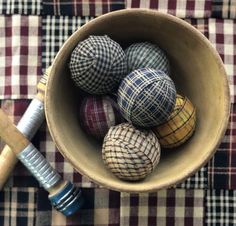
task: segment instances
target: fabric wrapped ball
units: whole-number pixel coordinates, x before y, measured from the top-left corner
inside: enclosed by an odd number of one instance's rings
[[[106,35],[102,36],[89,36],[89,38],[79,43],[73,51],[70,59],[69,66],[72,78],[76,85],[85,91],[91,94],[96,94],[98,95],[111,93],[113,91],[118,87],[119,83],[127,74],[127,62],[125,54],[123,50],[119,44],[111,39]]]
[[[104,137],[107,133],[110,127],[118,124],[125,121],[124,120],[119,111],[119,109],[115,101],[109,97],[107,96],[88,96],[90,97],[85,97],[82,102],[80,108],[80,123],[85,132],[95,138],[99,139],[103,139]]]
[[[157,71],[153,69],[145,68],[136,70],[131,73],[122,81],[120,86],[118,90],[118,99],[117,101],[123,116],[127,121],[138,127],[144,128],[148,128],[156,126],[164,122],[168,118],[172,111],[175,105],[176,97],[176,91],[174,83],[168,75],[161,71]]]
[[[143,179],[150,173],[152,172],[159,162],[160,158],[160,146],[157,138],[154,133],[150,129],[149,131],[141,130],[136,129],[135,127],[128,123],[123,123],[116,126],[110,128],[107,134],[104,139],[102,150],[102,157],[105,164],[111,171],[114,174],[121,179],[131,181],[135,181]]]
[[[127,48],[126,47],[125,52],[127,59],[128,67],[128,71],[131,72],[137,69],[144,68],[152,68],[156,70],[161,70],[168,75],[170,74],[170,68],[168,59],[166,55],[163,50],[158,47],[158,46],[148,42],[143,42],[139,43],[135,43],[131,45]]]
[[[189,139],[192,135],[195,129],[196,121],[196,110],[188,98],[183,96],[177,95],[175,107],[173,111],[168,119],[168,121],[163,124],[153,128],[153,130],[156,135],[157,136],[162,147],[167,148],[171,148],[176,147],[182,144]]]

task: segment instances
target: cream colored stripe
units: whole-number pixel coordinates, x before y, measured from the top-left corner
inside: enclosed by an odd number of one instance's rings
[[[52,221],[51,221],[53,224],[53,226],[66,226],[66,217],[61,213],[53,209],[52,212]]]
[[[148,225],[148,209],[149,211],[148,202],[148,197],[149,197],[148,193],[142,193],[144,194],[140,194],[139,197],[138,215],[138,224],[139,226]]]
[[[120,226],[125,226],[129,225],[130,206],[130,195],[131,194],[127,193],[122,192],[120,196],[121,197],[120,200],[121,200],[120,203]]]

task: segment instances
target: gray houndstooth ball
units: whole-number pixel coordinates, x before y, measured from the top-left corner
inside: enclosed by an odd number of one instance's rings
[[[71,72],[71,76],[77,86],[83,90],[91,94],[95,94],[99,95],[106,94],[110,93],[116,89],[122,79],[126,76],[127,72],[127,63],[125,54],[120,45],[116,42],[111,39],[106,35],[102,36],[89,36],[89,38],[79,43],[73,51],[71,55],[69,66]]]
[[[160,146],[157,138],[152,131],[140,130],[137,129],[132,125],[128,123],[123,123],[116,126],[111,127],[108,132],[104,139],[102,151],[102,157],[105,164],[118,178],[125,180],[131,181],[135,181],[143,179],[152,172],[159,162],[160,158]]]
[[[158,47],[158,46],[148,42],[143,42],[139,43],[135,43],[126,48],[125,52],[127,59],[128,67],[128,71],[131,72],[137,69],[144,68],[152,68],[156,70],[160,70],[167,74],[168,76],[170,73],[170,68],[168,59],[164,51]]]

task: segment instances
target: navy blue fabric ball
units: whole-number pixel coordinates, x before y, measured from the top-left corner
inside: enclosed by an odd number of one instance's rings
[[[127,74],[127,62],[125,54],[123,50],[119,44],[110,38],[106,35],[102,36],[90,36],[85,40],[79,43],[73,51],[70,59],[69,66],[72,78],[76,85],[85,91],[91,94],[98,94],[96,95],[108,94],[118,88],[120,82]]]
[[[127,76],[122,82],[118,90],[118,99],[117,101],[121,112],[124,118],[131,123],[136,126],[146,128],[150,128],[165,122],[171,113],[175,105],[176,97],[176,91],[174,83],[168,75],[161,71],[157,71],[153,69],[147,68],[142,68],[134,71]]]
[[[134,43],[124,50],[127,58],[128,69],[129,73],[137,69],[144,68],[152,68],[156,70],[160,70],[167,74],[168,76],[170,73],[170,68],[168,59],[164,51],[158,47],[158,46],[148,42],[142,42],[138,43]]]

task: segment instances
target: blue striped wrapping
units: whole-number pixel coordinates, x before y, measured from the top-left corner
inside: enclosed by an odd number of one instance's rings
[[[128,69],[130,73],[131,72],[137,69],[142,68],[152,68],[156,70],[161,70],[168,75],[170,74],[170,68],[168,59],[164,51],[158,47],[158,46],[148,42],[141,42],[139,43],[135,43],[131,44],[128,48],[125,49],[125,53],[127,58]]]
[[[89,36],[89,38],[79,43],[76,48],[72,52],[69,65],[71,73],[71,76],[77,86],[83,90],[91,94],[95,94],[99,95],[104,94],[108,94],[118,88],[120,82],[127,74],[127,63],[124,51],[118,43],[114,41],[106,35],[102,36]]]
[[[134,71],[127,76],[122,82],[118,90],[118,104],[120,108],[122,114],[125,119],[133,124],[133,125],[144,128],[148,128],[153,127],[162,123],[167,120],[173,109],[175,104],[176,96],[176,91],[174,83],[169,76],[168,76],[163,72],[148,68],[142,68]]]

